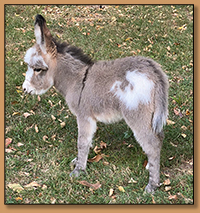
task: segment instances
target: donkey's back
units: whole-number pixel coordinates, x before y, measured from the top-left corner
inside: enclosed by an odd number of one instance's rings
[[[42,94],[48,90],[53,85],[64,97],[71,111],[77,116],[78,130],[78,156],[73,162],[76,166],[70,175],[73,176],[78,176],[80,172],[86,169],[88,154],[96,128],[97,121],[109,123],[124,119],[133,132],[136,139],[148,156],[149,182],[146,188],[146,192],[153,192],[155,188],[160,186],[160,153],[163,137],[163,126],[167,120],[168,94],[168,81],[165,74],[157,63],[150,59],[142,57],[128,57],[111,61],[103,61],[93,62],[90,58],[83,54],[79,48],[73,47],[65,43],[60,44],[55,41],[47,27],[45,19],[40,15],[36,15],[35,28],[36,44],[28,50],[25,57],[25,61],[28,65],[28,68],[23,86],[24,91],[31,94]]]

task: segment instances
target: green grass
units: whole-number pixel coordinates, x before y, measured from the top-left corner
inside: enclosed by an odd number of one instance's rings
[[[13,139],[7,150],[13,148],[11,153],[5,153],[5,167],[6,171],[5,182],[5,204],[47,204],[54,203],[59,204],[63,203],[70,204],[153,204],[193,204],[193,80],[193,5],[146,5],[107,6],[100,10],[98,6],[65,6],[5,5],[5,13],[6,52],[5,60],[5,93],[6,97],[5,104],[5,137]],[[37,96],[25,96],[22,91],[22,85],[27,67],[23,61],[25,51],[34,44],[34,18],[37,13],[44,15],[50,29],[54,36],[81,48],[96,60],[105,60],[134,55],[141,55],[155,59],[167,73],[170,82],[169,97],[169,120],[174,121],[174,124],[165,126],[165,138],[161,155],[161,182],[169,178],[171,190],[166,192],[164,184],[156,191],[154,195],[144,194],[144,189],[148,181],[148,174],[143,165],[147,158],[143,151],[134,139],[131,131],[124,122],[110,125],[98,124],[98,129],[94,138],[94,147],[99,145],[102,140],[108,146],[101,152],[109,156],[98,162],[88,163],[87,174],[75,179],[68,177],[72,169],[69,165],[70,161],[77,155],[77,131],[76,118],[70,113],[63,98],[52,88],[42,96],[40,101]],[[78,181],[85,180],[93,184],[99,182],[102,186],[97,190],[81,185]],[[24,189],[20,192],[15,191],[7,186],[14,183],[20,184]],[[42,187],[27,188],[23,187],[34,180]],[[25,112],[33,113],[28,118],[23,117]],[[88,158],[96,156],[92,148]],[[126,192],[119,191],[118,186],[122,186]],[[113,196],[109,196],[110,189],[114,190]],[[62,128],[60,123],[65,121],[66,125]],[[129,183],[132,177],[137,183]],[[56,116],[56,121],[52,120],[51,115]],[[35,124],[40,131],[35,131]],[[45,135],[49,138],[43,141]],[[24,146],[17,146],[21,142]],[[175,114],[178,110],[179,114]]]

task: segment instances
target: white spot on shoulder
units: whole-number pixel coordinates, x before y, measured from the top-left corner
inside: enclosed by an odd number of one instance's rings
[[[122,83],[121,81],[116,81],[113,85],[110,90],[112,92],[125,104],[128,109],[135,109],[138,107],[139,103],[146,104],[148,104],[150,102],[151,98],[151,91],[154,85],[154,84],[146,75],[146,74],[138,72],[137,70],[133,71],[128,71],[126,75],[126,80],[130,83],[123,89],[120,87]]]

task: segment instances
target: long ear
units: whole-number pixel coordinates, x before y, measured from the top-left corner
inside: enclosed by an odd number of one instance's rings
[[[52,39],[52,35],[51,34],[47,27],[46,22],[47,21],[43,18],[44,17],[38,14],[35,19],[35,31],[34,29],[37,44],[41,46],[40,47],[42,51],[42,52],[46,54],[48,51],[48,46],[51,46]]]

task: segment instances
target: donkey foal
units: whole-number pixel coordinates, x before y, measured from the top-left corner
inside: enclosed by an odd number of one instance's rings
[[[24,60],[28,65],[28,68],[23,86],[24,92],[31,94],[36,94],[41,95],[54,85],[57,90],[63,95],[71,111],[77,117],[78,131],[78,157],[73,162],[77,165],[70,175],[78,176],[80,172],[85,170],[89,151],[93,136],[96,130],[96,125],[97,121],[108,123],[115,122],[124,119],[127,124],[132,130],[136,139],[148,156],[149,182],[146,188],[146,192],[153,192],[156,188],[160,186],[160,152],[164,135],[162,130],[167,118],[168,110],[168,81],[166,76],[157,63],[150,59],[142,57],[129,57],[108,61],[102,61],[94,62],[87,56],[83,54],[82,50],[66,43],[60,43],[55,40],[47,27],[45,19],[40,15],[36,15],[35,28],[36,45],[27,50]]]

